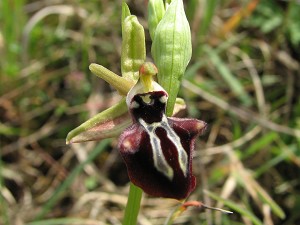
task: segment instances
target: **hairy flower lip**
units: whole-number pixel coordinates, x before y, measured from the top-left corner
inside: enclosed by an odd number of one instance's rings
[[[193,119],[184,119],[171,117],[167,119],[172,124],[172,128],[179,132],[184,132],[186,136],[185,146],[187,150],[188,158],[188,162],[187,166],[188,170],[188,174],[185,178],[176,163],[174,166],[175,175],[173,181],[169,180],[166,176],[161,174],[153,165],[153,156],[149,150],[149,139],[141,126],[135,123],[124,131],[120,137],[119,142],[119,147],[121,155],[123,158],[127,167],[128,174],[131,182],[143,189],[144,192],[152,196],[157,197],[172,198],[180,200],[187,198],[196,186],[196,180],[192,172],[192,159],[195,141],[197,137],[203,133],[207,126],[205,122]],[[187,126],[186,128],[182,128],[180,123],[191,124],[191,127]],[[175,153],[175,157],[169,159],[175,161],[176,155]],[[191,128],[193,126],[195,130],[193,133]],[[167,143],[166,138],[164,138],[164,142]],[[190,132],[186,132],[188,128]]]
[[[153,196],[160,197],[172,198],[180,200],[186,198],[194,189],[196,185],[196,180],[192,173],[192,158],[196,137],[204,132],[207,123],[196,119],[170,117],[166,117],[165,112],[168,95],[163,88],[158,85],[154,91],[143,93],[143,90],[139,83],[129,92],[126,100],[133,123],[133,124],[123,131],[119,139],[119,145],[120,153],[126,164],[129,177],[132,183],[140,187],[147,193]]]

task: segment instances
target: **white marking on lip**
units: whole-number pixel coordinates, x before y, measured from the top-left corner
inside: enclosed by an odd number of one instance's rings
[[[159,137],[155,134],[155,131],[158,126],[159,128],[159,123],[153,123],[149,126],[144,120],[140,119],[138,120],[145,129],[149,136],[150,142],[152,149],[154,165],[157,170],[162,173],[170,180],[172,180],[174,176],[174,172],[172,168],[167,162],[164,156],[161,146]]]
[[[155,131],[157,128],[161,128],[165,130],[170,141],[174,144],[176,149],[178,153],[178,160],[180,168],[186,177],[188,172],[188,167],[187,165],[188,161],[188,157],[186,152],[181,144],[180,138],[175,132],[168,124],[167,118],[164,114],[161,122],[156,122],[151,124],[147,124],[143,119],[139,119],[140,124],[144,127],[149,136],[152,149],[154,165],[157,170],[165,175],[168,179],[172,180],[174,176],[174,172],[172,168],[166,160],[162,150],[160,142],[161,142],[160,138],[156,135]]]
[[[188,169],[187,165],[188,163],[188,158],[187,154],[182,145],[179,137],[175,132],[170,126],[168,122],[167,117],[164,115],[163,115],[161,123],[161,127],[167,132],[168,139],[169,138],[175,146],[178,153],[178,158],[180,167],[185,177],[186,175],[187,177]]]

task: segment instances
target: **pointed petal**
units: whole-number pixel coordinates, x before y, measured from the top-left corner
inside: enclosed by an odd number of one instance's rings
[[[126,104],[124,99],[119,102],[119,103],[104,111],[98,114],[94,117],[90,119],[76,128],[69,132],[66,139],[67,144],[72,143],[76,143],[90,141],[94,141],[103,139],[107,138],[116,137],[121,134],[122,131],[131,124],[131,119],[128,113]]]
[[[94,73],[97,76],[101,78],[107,82],[117,90],[122,95],[127,95],[128,91],[131,89],[134,84],[134,82],[130,80],[124,78],[116,74],[102,66],[94,63],[90,64],[89,68],[93,74]]]

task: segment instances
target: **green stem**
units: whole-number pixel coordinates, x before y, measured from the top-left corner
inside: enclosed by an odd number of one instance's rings
[[[137,219],[140,207],[140,204],[142,196],[142,190],[138,187],[131,183],[130,184],[130,189],[126,207],[123,221],[123,225],[133,225],[137,224]]]

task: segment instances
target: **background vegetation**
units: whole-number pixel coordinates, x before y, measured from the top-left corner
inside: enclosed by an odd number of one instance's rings
[[[117,140],[107,140],[97,143],[65,145],[65,137],[69,131],[100,111],[117,102],[119,97],[108,85],[88,71],[89,63],[96,62],[120,75],[121,15],[121,0],[112,1],[106,0],[1,0],[0,5],[0,76],[0,136],[1,153],[0,168],[0,224],[27,225],[50,224],[120,224],[126,203],[128,191],[128,179],[125,166],[116,147]],[[188,103],[188,115],[208,122],[209,128],[204,136],[198,138],[194,161],[194,171],[199,184],[189,200],[199,200],[208,205],[221,207],[235,212],[229,216],[201,209],[190,209],[174,221],[178,224],[300,224],[300,103],[299,99],[300,81],[299,73],[300,41],[300,2],[296,0],[223,0],[189,0],[185,2],[193,38],[193,57],[186,72],[180,95]],[[177,204],[174,200],[144,197],[138,223],[142,225],[162,224]],[[128,1],[132,14],[136,14],[146,30],[148,53],[150,58],[150,41],[146,19],[146,0]]]

